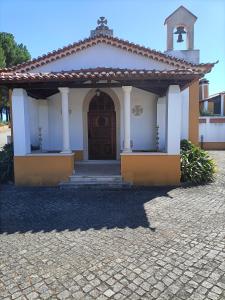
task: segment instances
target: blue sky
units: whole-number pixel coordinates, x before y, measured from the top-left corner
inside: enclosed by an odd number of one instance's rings
[[[201,62],[214,62],[220,60],[211,73],[206,76],[210,81],[210,94],[225,90],[225,0],[167,0],[0,0],[0,31],[10,32],[14,34],[16,41],[25,44],[30,52],[33,58],[64,46],[89,36],[90,30],[96,28],[96,21],[99,16],[105,16],[108,20],[109,27],[113,29],[115,36],[158,50],[162,51],[166,50],[166,29],[164,26],[164,19],[182,4],[198,17],[195,27],[195,49],[200,49],[200,56]]]

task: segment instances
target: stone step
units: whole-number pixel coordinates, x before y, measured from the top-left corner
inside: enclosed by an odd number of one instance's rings
[[[84,188],[82,187],[89,188],[116,188],[129,187],[130,185],[126,183],[124,183],[121,176],[120,175],[100,176],[93,176],[77,175],[73,175],[69,177],[69,181],[67,182],[63,182],[59,184],[60,188]]]
[[[90,160],[86,161],[85,160],[81,161],[77,161],[75,162],[75,166],[78,165],[89,165],[87,166],[92,165],[119,165],[120,163],[120,161],[118,160]]]
[[[86,183],[91,182],[89,183],[98,182],[103,182],[108,183],[112,182],[113,183],[118,182],[122,182],[122,177],[118,175],[110,176],[93,176],[77,175],[73,175],[69,177],[69,181],[72,182],[81,182]]]
[[[124,183],[123,182],[117,183],[107,182],[109,183],[103,182],[91,182],[93,183],[88,182],[84,183],[85,182],[73,182],[70,181],[66,182],[62,182],[59,184],[59,188],[62,189],[77,189],[81,188],[88,189],[123,189],[130,188],[131,186],[130,184]]]

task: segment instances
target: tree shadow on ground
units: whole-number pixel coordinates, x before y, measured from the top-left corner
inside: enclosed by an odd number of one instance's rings
[[[16,188],[0,191],[0,233],[5,233],[9,234],[17,232],[23,233],[28,232],[44,232],[70,230],[82,230],[108,228],[106,229],[130,227],[131,228],[144,227],[151,228],[151,224],[145,213],[144,204],[158,197],[164,196],[168,197],[168,193],[172,188],[163,188],[139,189],[117,190],[60,190],[57,188],[46,189],[40,188],[27,188],[22,189]]]

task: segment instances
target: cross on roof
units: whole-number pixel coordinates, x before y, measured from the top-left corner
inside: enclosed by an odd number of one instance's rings
[[[104,17],[100,17],[97,22],[98,25],[103,26],[107,24],[107,19]]]
[[[100,17],[97,21],[97,25],[99,25],[95,28],[97,29],[91,31],[91,37],[99,35],[102,35],[113,36],[113,30],[108,28],[107,23],[108,23],[106,18],[102,16],[103,17]]]

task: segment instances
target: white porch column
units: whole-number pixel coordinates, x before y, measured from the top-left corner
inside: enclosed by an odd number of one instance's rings
[[[208,101],[204,101],[203,106],[204,104],[204,111],[207,112],[208,110]]]
[[[172,154],[180,154],[180,150],[181,128],[181,96],[180,89],[178,85],[170,85],[167,92],[167,137],[166,141],[167,147],[166,146],[167,152],[167,153]]]
[[[222,93],[220,97],[221,97],[221,116],[225,115],[224,114],[224,99],[225,97]]]
[[[68,101],[69,103],[69,96],[68,98],[69,92],[69,88],[65,87],[60,87],[59,90],[61,94],[62,108],[62,124],[63,142],[63,146],[62,153],[71,153],[70,144],[69,125],[69,106]]]
[[[124,147],[123,152],[132,152],[131,147],[131,125],[131,115],[130,117],[131,111],[131,94],[132,86],[122,86],[122,87],[124,94],[123,105],[124,103]]]
[[[47,100],[42,99],[38,101],[39,103],[39,107],[38,105],[39,111],[38,115],[39,123],[39,130],[41,131],[42,143],[42,150],[51,150],[49,146],[49,126],[48,121],[49,123],[48,116],[48,100]]]
[[[166,145],[166,106],[167,108],[166,101],[166,97],[159,97],[157,101],[157,122],[158,130],[159,142],[159,150],[161,151],[165,151]]]
[[[17,156],[23,156],[31,152],[30,131],[29,119],[28,102],[28,97],[26,91],[23,89],[15,88],[17,89],[13,89],[12,98],[12,107],[13,127],[13,131],[14,151],[14,155]]]

